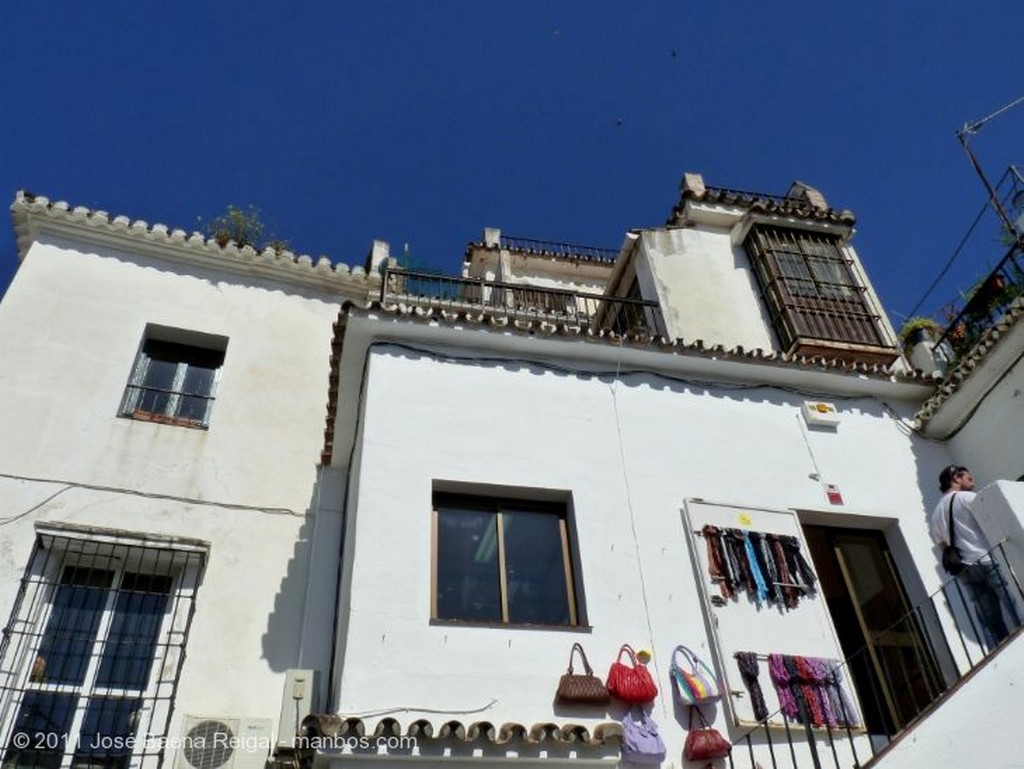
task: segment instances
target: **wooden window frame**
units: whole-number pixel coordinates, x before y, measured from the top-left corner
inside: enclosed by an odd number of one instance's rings
[[[568,506],[563,502],[545,502],[509,497],[494,497],[436,492],[434,497],[431,515],[431,621],[437,623],[513,627],[542,627],[554,629],[574,629],[582,626],[578,595],[574,552],[569,531],[570,525]],[[441,617],[438,610],[439,530],[439,510],[441,506],[479,511],[490,510],[495,516],[498,563],[498,583],[500,598],[501,618],[497,620],[481,620]],[[536,624],[511,621],[509,617],[508,582],[503,514],[504,507],[513,507],[520,511],[534,512],[558,517],[560,544],[566,589],[566,597],[569,619],[566,624]]]

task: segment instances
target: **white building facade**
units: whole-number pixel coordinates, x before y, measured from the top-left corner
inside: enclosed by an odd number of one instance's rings
[[[228,245],[21,195],[13,207],[22,265],[0,309],[0,417],[10,438],[1,449],[0,612],[10,616],[0,656],[0,746],[5,766],[219,767],[296,762],[318,765],[541,761],[551,764],[617,763],[627,707],[557,704],[555,691],[577,642],[602,680],[623,643],[645,651],[659,695],[643,708],[659,725],[669,766],[682,766],[691,712],[673,696],[669,668],[677,645],[689,647],[710,666],[723,695],[700,711],[734,745],[733,764],[770,766],[778,751],[853,767],[896,736],[881,762],[910,754],[903,736],[955,706],[957,682],[989,652],[938,564],[927,526],[939,470],[967,455],[985,484],[978,518],[1013,566],[1024,556],[1015,545],[1024,511],[1009,435],[1018,420],[1013,371],[1022,348],[1017,310],[942,382],[909,369],[853,247],[853,214],[832,209],[818,191],[797,182],[781,197],[707,187],[700,175],[689,174],[665,227],[629,232],[617,253],[505,238],[494,229],[468,248],[461,278],[398,271],[377,242],[364,270]],[[783,715],[786,686],[773,686],[770,664],[837,664],[852,713]],[[724,574],[715,554],[751,535],[768,550]],[[153,745],[77,752],[71,743],[98,735],[154,736]],[[985,384],[968,364],[980,354],[1011,372]],[[765,716],[737,659],[756,660]],[[216,752],[225,729],[252,742]],[[799,573],[788,555],[799,550],[810,574]],[[50,732],[69,735],[60,745],[39,740]]]

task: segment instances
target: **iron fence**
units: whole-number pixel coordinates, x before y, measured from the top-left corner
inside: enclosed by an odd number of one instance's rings
[[[539,320],[593,331],[608,330],[625,335],[649,336],[655,333],[657,302],[539,286],[459,277],[433,273],[384,267],[380,298],[383,303],[398,303],[457,311],[474,311],[523,320]]]
[[[1014,301],[1024,293],[1024,256],[1015,242],[994,270],[974,287],[961,304],[953,304],[946,312],[950,322],[935,344],[935,352],[948,362],[969,352],[978,342],[982,341]]]
[[[865,646],[846,658],[840,666],[847,682],[856,682],[861,702],[860,713],[840,713],[820,724],[799,689],[806,682],[793,682],[795,709],[779,708],[733,741],[733,750],[728,760],[729,767],[772,767],[853,769],[864,766],[942,702],[958,684],[1019,631],[1024,592],[1006,557],[1002,542],[991,550],[989,555],[904,614],[890,626],[874,634]],[[1003,624],[994,629],[999,620],[990,611],[980,610],[975,588],[979,581],[987,581],[1000,601],[996,612]],[[866,668],[876,671],[881,686],[864,685]]]

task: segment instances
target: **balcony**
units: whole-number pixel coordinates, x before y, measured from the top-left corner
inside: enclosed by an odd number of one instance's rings
[[[1014,301],[1024,293],[1024,260],[1019,243],[1014,243],[996,268],[973,288],[962,301],[949,304],[945,311],[949,324],[935,345],[936,352],[947,357],[960,357],[968,353],[985,338]]]
[[[457,277],[443,274],[401,269],[386,266],[383,271],[380,299],[382,303],[400,304],[461,312],[475,312],[514,320],[541,321],[594,332],[605,330],[622,335],[649,336],[656,334],[657,302],[625,297],[619,297],[523,284]]]

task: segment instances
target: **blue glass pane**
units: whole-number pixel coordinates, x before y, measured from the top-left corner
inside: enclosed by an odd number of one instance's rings
[[[48,683],[82,684],[91,657],[97,629],[113,577],[113,572],[106,570],[66,567],[55,592],[50,615],[37,656],[42,660],[40,679]]]
[[[83,769],[87,767],[106,767],[110,769],[121,769],[126,766],[133,752],[131,737],[135,736],[138,725],[141,700],[128,698],[93,698],[89,702],[79,736],[78,743],[71,769]]]
[[[548,513],[513,511],[506,508],[503,512],[506,573],[507,581],[509,621],[515,623],[566,625],[571,622],[566,581],[566,568],[559,516]]]
[[[458,509],[439,509],[438,514],[437,578],[437,613],[439,618],[500,622],[502,618],[498,564],[498,550],[496,518],[493,512]]]
[[[111,626],[104,646],[96,685],[107,687],[138,689],[146,688],[162,621],[165,613],[172,581],[171,577],[126,573],[123,578],[115,603]]]
[[[60,766],[67,743],[67,735],[71,725],[77,700],[77,696],[52,694],[34,691],[28,691],[24,695],[3,761],[3,769],[56,769]]]

